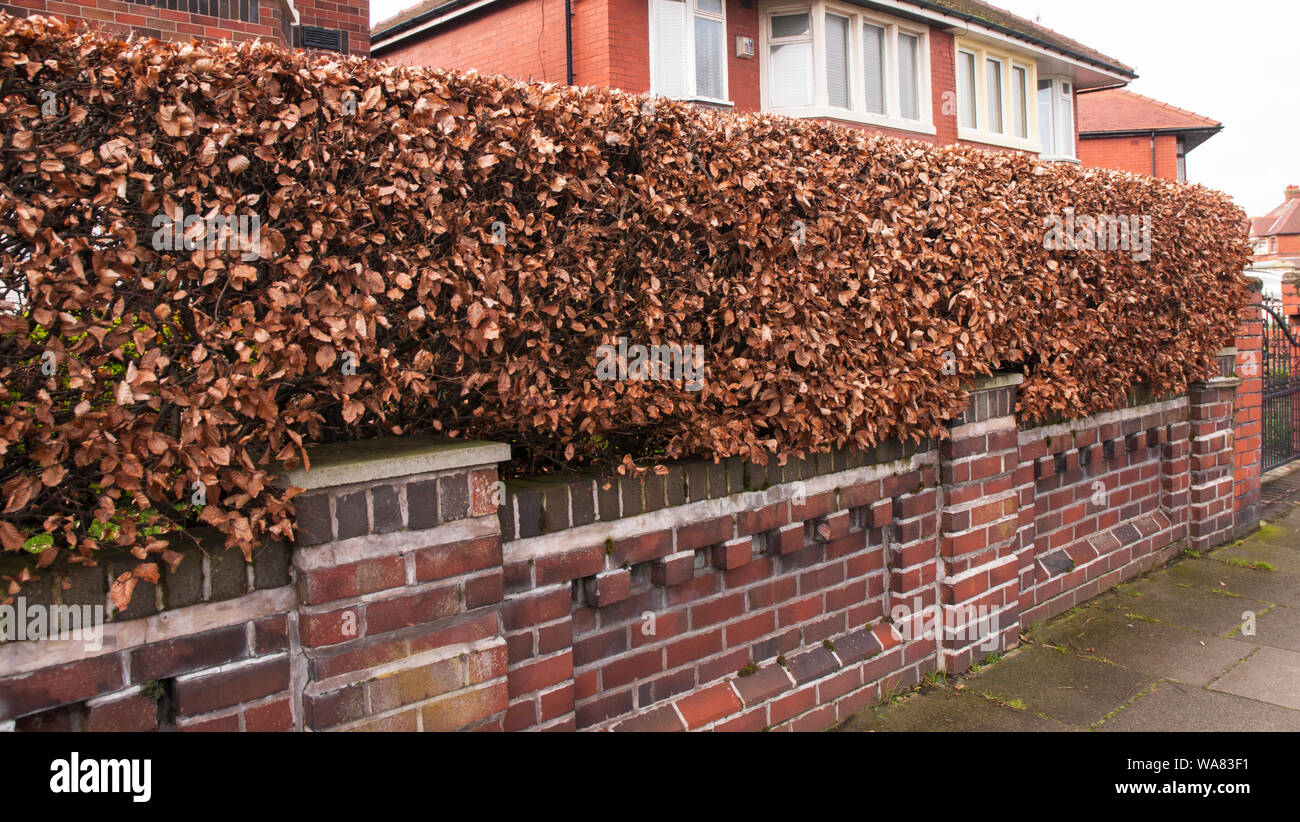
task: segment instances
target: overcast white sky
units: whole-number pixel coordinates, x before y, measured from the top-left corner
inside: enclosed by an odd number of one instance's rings
[[[1300,183],[1300,53],[1295,42],[1300,30],[1300,2],[1293,0],[1068,0],[990,0],[994,4],[1049,27],[1135,68],[1139,76],[1129,89],[1223,122],[1224,130],[1187,155],[1188,179],[1229,193],[1252,216],[1260,216],[1282,202],[1285,185]],[[371,0],[371,18],[374,23],[416,3],[412,0]]]

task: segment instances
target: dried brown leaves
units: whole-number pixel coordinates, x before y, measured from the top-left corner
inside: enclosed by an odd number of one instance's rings
[[[999,368],[1024,369],[1023,415],[1079,415],[1116,406],[1136,384],[1173,392],[1212,372],[1217,349],[1234,327],[1248,252],[1240,210],[1207,189],[960,148],[941,148],[776,117],[721,115],[602,90],[568,89],[360,61],[326,61],[263,46],[186,46],[106,41],[51,21],[0,19],[3,143],[0,147],[0,280],[23,307],[0,314],[0,503],[5,550],[42,531],[87,559],[105,542],[141,548],[141,526],[162,517],[213,524],[246,553],[259,538],[291,535],[291,502],[270,478],[306,444],[395,433],[431,433],[511,441],[525,470],[653,455],[765,455],[938,434],[965,402],[962,383]],[[1080,214],[1140,214],[1154,219],[1152,258],[1044,249],[1044,218],[1070,207]],[[679,381],[598,381],[597,348],[618,341],[702,345],[708,371],[704,391],[687,392]],[[158,215],[179,213],[205,218],[257,215],[261,228],[256,260],[229,249],[154,247]],[[199,482],[207,489],[204,506],[177,511]],[[94,533],[90,519],[120,526]],[[41,113],[50,91],[58,112]]]

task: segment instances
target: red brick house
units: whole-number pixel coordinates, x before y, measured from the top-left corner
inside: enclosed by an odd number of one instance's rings
[[[97,30],[120,36],[133,35],[168,40],[187,41],[191,38],[238,41],[261,39],[295,47],[365,56],[369,54],[369,0],[334,2],[330,0],[2,0],[0,10],[18,17],[37,14],[69,20],[84,21]]]
[[[1277,285],[1283,300],[1284,311],[1293,318],[1293,322],[1300,327],[1300,186],[1292,185],[1285,189],[1283,203],[1264,216],[1250,219],[1250,234],[1255,250],[1253,268],[1258,275],[1265,275]]]
[[[942,144],[960,143],[1030,152],[1054,159],[1077,160],[1076,92],[1125,84],[1136,77],[1131,68],[1067,37],[977,0],[426,0],[372,27],[372,55],[400,63],[476,69],[530,80],[605,86],[693,101],[699,104],[822,119]]]
[[[1264,216],[1251,219],[1251,237],[1255,244],[1257,262],[1288,260],[1300,263],[1300,186],[1292,185],[1285,189],[1283,203]]]
[[[1222,130],[1223,126],[1217,121],[1121,88],[1081,91],[1078,99],[1080,152],[1082,165],[1123,170],[1186,183],[1186,154]]]

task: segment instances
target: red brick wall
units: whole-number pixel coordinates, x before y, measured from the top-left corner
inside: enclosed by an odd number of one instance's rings
[[[399,64],[432,66],[450,69],[475,69],[483,73],[502,74],[524,80],[564,83],[566,71],[563,0],[520,0],[510,3],[498,4],[459,19],[455,25],[426,36],[411,37],[381,54],[383,58]],[[601,3],[589,0],[575,7],[575,55],[590,53],[590,43],[603,38],[595,32],[602,23],[591,14]],[[581,66],[586,70],[599,70],[600,59],[586,56]],[[579,48],[580,33],[583,47]]]
[[[294,0],[302,24],[342,30],[348,33],[348,54],[365,56],[369,55],[369,34],[370,30],[369,7],[369,0],[349,0],[345,2],[333,2],[329,0]]]
[[[461,446],[456,465],[412,475],[363,469],[377,479],[310,491],[298,497],[298,538],[290,586],[287,560],[260,575],[274,587],[253,592],[227,586],[246,577],[240,555],[214,551],[207,564],[233,559],[235,573],[187,589],[233,602],[196,602],[141,632],[127,618],[102,652],[83,656],[21,640],[1,645],[0,729],[97,728],[414,730],[620,729],[818,730],[836,724],[890,691],[917,683],[930,671],[960,672],[988,654],[1016,645],[1023,625],[1046,619],[1190,547],[1200,550],[1229,538],[1234,531],[1234,382],[1208,383],[1185,397],[1024,431],[1014,417],[1017,375],[980,382],[940,445],[885,443],[873,452],[839,451],[777,466],[730,460],[672,465],[664,475],[511,484],[502,495],[494,461],[502,446]],[[167,576],[151,602],[170,601],[187,586]]]
[[[261,38],[285,44],[281,32],[279,3],[274,0],[259,0],[259,22],[255,24],[238,20],[171,10],[120,0],[95,0],[73,3],[50,0],[8,0],[0,9],[16,16],[40,14],[72,21],[83,21],[96,30],[119,36],[135,35],[166,40],[188,41],[192,38],[225,39],[237,42]]]
[[[293,591],[290,585],[289,552],[284,546],[255,553],[251,576],[240,552],[225,552],[222,539],[213,539],[207,559],[192,549],[174,569],[164,566],[158,583],[139,580],[127,609],[106,614],[100,650],[87,650],[82,639],[48,641],[40,654],[32,654],[34,641],[0,642],[0,727],[11,720],[15,730],[120,731],[189,730],[291,730],[294,726],[290,670]],[[26,613],[58,603],[84,608],[104,606],[109,579],[139,563],[133,558],[113,558],[99,565],[43,570],[11,602]]]
[[[1115,169],[1148,175],[1152,174],[1151,136],[1135,137],[1113,137],[1105,138],[1091,137],[1079,140],[1079,158],[1083,166]],[[1177,181],[1177,137],[1170,135],[1157,135],[1156,140],[1155,177]]]
[[[277,0],[258,0],[258,23],[250,23],[236,19],[173,10],[119,0],[88,0],[84,2],[60,2],[56,0],[9,0],[0,4],[0,10],[15,16],[38,14],[74,21],[82,21],[98,31],[119,36],[135,35],[169,41],[188,41],[192,38],[241,42],[260,38],[284,45],[281,5]],[[327,0],[300,0],[296,3],[302,24],[347,30],[349,39],[348,50],[350,54],[368,55],[369,49],[369,2],[334,3]]]

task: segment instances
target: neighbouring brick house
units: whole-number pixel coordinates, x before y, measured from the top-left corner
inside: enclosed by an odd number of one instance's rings
[[[1186,183],[1185,155],[1222,130],[1222,124],[1212,119],[1135,93],[1126,89],[1115,88],[1081,92],[1078,100],[1080,151],[1082,165],[1123,170]]]
[[[1290,260],[1300,263],[1300,186],[1291,185],[1285,189],[1283,203],[1264,216],[1251,218],[1251,238],[1255,245],[1255,259],[1260,262],[1267,261]]]
[[[1292,185],[1284,189],[1284,202],[1265,216],[1250,218],[1250,236],[1255,248],[1254,267],[1255,271],[1266,271],[1279,282],[1285,312],[1300,323],[1300,186]]]
[[[57,0],[8,0],[0,5],[0,10],[19,17],[37,14],[86,23],[96,30],[119,36],[133,35],[168,40],[188,41],[192,38],[239,41],[262,39],[295,47],[365,56],[369,54],[369,0],[334,2],[327,0],[92,0],[61,2]]]
[[[1130,67],[1044,27],[976,0],[585,0],[428,0],[377,24],[371,31],[372,55],[396,62],[500,73],[524,79],[611,87],[693,101],[706,105],[822,119],[941,144],[959,143],[1030,152],[1052,159],[1078,160],[1076,92],[1128,83],[1137,76]]]

